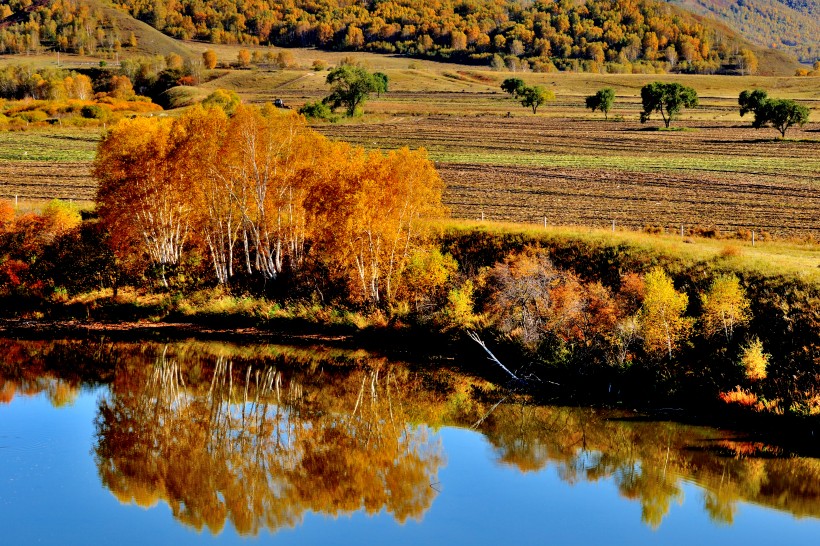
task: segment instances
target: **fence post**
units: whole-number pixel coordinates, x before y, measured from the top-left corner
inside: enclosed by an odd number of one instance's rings
[[[684,236],[684,226],[685,225],[681,224],[680,229],[680,235],[682,239]]]
[[[546,230],[547,226],[547,218],[548,217],[544,216],[544,227]]]
[[[613,218],[612,223],[612,231],[614,234],[615,230],[616,222]]]
[[[752,245],[754,248],[755,244],[755,232],[756,231],[752,230]]]

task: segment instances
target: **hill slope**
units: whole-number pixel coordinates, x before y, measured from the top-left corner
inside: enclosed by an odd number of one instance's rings
[[[738,52],[748,44],[728,30],[715,28],[712,22],[665,3],[652,0],[588,0],[582,3],[571,0],[539,0],[524,2],[517,0],[439,0],[433,3],[420,0],[385,0],[378,2],[351,2],[347,0],[292,0],[288,2],[231,0],[178,0],[168,5],[150,0],[136,0],[123,6],[133,15],[177,39],[253,45],[311,46],[325,49],[393,53],[504,67],[514,70],[552,71],[556,69],[577,71],[642,72],[674,71],[679,72],[710,73],[735,70],[739,64]]]
[[[679,5],[690,11],[720,20],[754,43],[794,54],[801,62],[812,63],[820,59],[820,0],[669,0],[674,4]]]

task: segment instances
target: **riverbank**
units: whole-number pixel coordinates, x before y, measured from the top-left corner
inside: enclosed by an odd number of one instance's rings
[[[330,343],[338,346],[364,348],[410,361],[421,348],[450,362],[466,362],[465,369],[504,383],[509,379],[466,334],[475,331],[495,355],[517,375],[541,379],[528,389],[543,399],[575,404],[624,405],[643,408],[674,407],[709,414],[732,413],[816,419],[820,412],[820,283],[817,279],[820,251],[815,245],[779,242],[765,243],[627,232],[448,221],[428,226],[435,247],[411,262],[401,298],[374,306],[345,300],[342,295],[326,302],[303,291],[288,298],[280,293],[239,293],[179,281],[192,273],[180,270],[168,290],[151,289],[147,278],[141,287],[110,287],[86,291],[54,287],[11,291],[0,299],[3,332],[16,337],[102,336],[122,340],[199,338],[245,342]],[[685,302],[678,318],[680,328],[674,339],[651,329],[665,319],[650,308],[650,276],[674,301]],[[723,322],[710,331],[715,313],[727,313],[726,306],[710,312],[705,298],[714,297],[717,280],[735,290],[734,308],[737,318],[730,333]],[[756,342],[763,370],[753,377],[744,361]]]

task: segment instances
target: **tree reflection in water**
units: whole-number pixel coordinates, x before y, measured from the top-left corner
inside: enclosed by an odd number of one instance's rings
[[[235,370],[231,361],[219,358],[208,390],[186,388],[178,362],[162,354],[152,367],[117,374],[109,396],[100,402],[95,453],[102,482],[123,502],[132,502],[149,507],[161,499],[168,503],[177,519],[198,529],[219,532],[228,520],[240,534],[255,534],[264,528],[271,530],[297,525],[306,511],[336,516],[364,509],[369,515],[385,510],[400,522],[423,516],[436,494],[431,486],[443,461],[440,443],[425,426],[409,426],[400,406],[393,403],[390,384],[396,383],[390,371],[382,372],[380,364],[360,370],[361,382],[355,400],[348,398],[347,411],[330,411],[298,382],[269,367]]]
[[[401,523],[409,518],[421,519],[434,500],[438,471],[444,463],[443,448],[430,427],[451,426],[466,427],[482,418],[478,429],[493,447],[499,461],[527,473],[553,467],[567,484],[605,479],[614,483],[623,497],[641,504],[643,522],[657,528],[675,504],[683,500],[683,482],[695,482],[702,490],[702,507],[716,523],[731,524],[741,500],[801,516],[820,517],[820,459],[794,456],[775,447],[710,428],[646,419],[632,413],[518,403],[501,404],[487,413],[503,395],[485,381],[445,369],[422,369],[356,352],[337,351],[322,347],[302,348],[187,342],[166,346],[151,344],[13,341],[0,339],[0,404],[12,402],[16,396],[44,393],[56,407],[68,405],[85,387],[108,384],[108,395],[99,402],[94,451],[101,480],[122,502],[149,506],[166,501],[181,522],[217,533],[228,523],[245,535],[297,525],[308,511],[334,516],[362,510],[370,514],[386,511]]]

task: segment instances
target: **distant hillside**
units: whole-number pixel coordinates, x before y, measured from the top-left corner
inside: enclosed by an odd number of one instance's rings
[[[812,63],[820,59],[820,0],[669,0],[674,4],[679,5],[692,12],[709,16],[724,22],[747,39],[759,45],[789,52],[795,55],[801,62]]]
[[[0,54],[29,54],[49,50],[115,58],[118,54],[157,55],[179,54],[184,57],[190,54],[187,48],[143,22],[136,20],[124,11],[103,0],[77,0],[70,2],[51,0],[9,0],[0,4]]]
[[[728,31],[717,31],[710,22],[662,2],[650,0],[539,0],[523,2],[519,0],[390,0],[374,1],[328,0],[176,0],[169,2],[154,0],[135,0],[121,3],[134,16],[176,38],[200,40],[215,43],[270,44],[282,46],[312,46],[333,50],[378,51],[496,66],[513,70],[571,70],[623,72],[652,72],[667,71],[708,73],[732,71],[746,61],[737,57],[746,44]]]
[[[338,51],[369,51],[493,66],[500,69],[549,72],[556,70],[627,73],[681,72],[686,73],[737,73],[794,74],[795,63],[773,51],[753,47],[725,24],[655,0],[488,0],[392,0],[368,1],[336,0],[135,0],[118,4],[108,0],[10,0],[0,5],[0,53],[27,54],[53,50],[114,59],[124,55],[191,55],[188,46],[173,38],[223,44],[309,46]],[[816,9],[816,0],[782,0],[806,5],[805,10]],[[708,0],[674,0],[680,2],[704,2]]]

